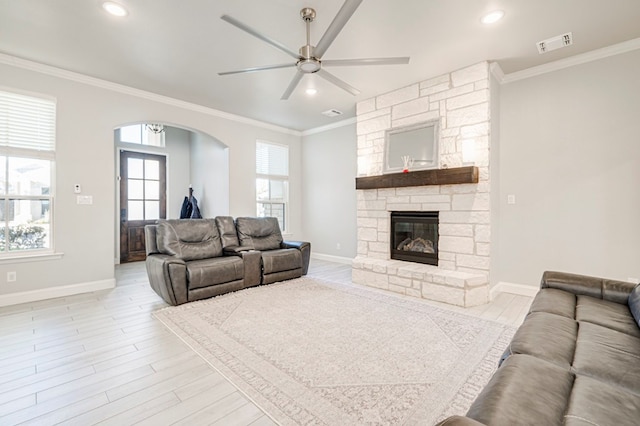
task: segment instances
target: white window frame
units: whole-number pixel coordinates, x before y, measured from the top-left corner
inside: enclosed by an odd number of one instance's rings
[[[139,145],[157,148],[165,148],[166,144],[165,135],[165,128],[161,125],[145,123],[136,123],[119,127],[116,131],[117,142],[124,144]],[[139,126],[140,136],[139,142],[128,141],[122,140],[122,133],[121,135],[122,128],[132,127]],[[163,130],[158,133],[152,131],[149,126],[160,126]]]
[[[284,204],[282,221],[280,225],[282,233],[287,233],[289,228],[289,171],[290,167],[289,160],[289,145],[281,144],[265,140],[256,140],[256,215],[259,215],[259,204]],[[286,153],[286,174],[279,174],[259,173],[258,154],[259,145],[274,146],[272,147],[284,148]],[[284,183],[284,195],[283,199],[276,199],[262,200],[258,199],[257,189],[258,187],[258,179],[280,182]]]
[[[0,264],[7,261],[36,259],[49,256],[60,257],[62,253],[55,253],[55,222],[54,218],[55,206],[55,174],[56,162],[55,154],[56,132],[56,99],[50,96],[20,91],[0,86],[0,156],[5,157],[5,176],[1,177],[7,187],[4,194],[0,194],[0,203],[4,203],[5,212],[9,211],[8,207],[10,200],[43,200],[49,202],[48,233],[49,242],[48,247],[33,249],[15,250],[9,251],[9,218],[6,216],[4,223],[0,225],[5,228],[5,248],[0,253]],[[48,161],[50,165],[49,169],[49,193],[38,195],[22,195],[8,192],[8,168],[9,158],[27,158]],[[19,110],[21,120],[15,118],[15,106],[32,102],[29,109]],[[27,120],[36,121],[39,125],[20,127],[17,122]],[[12,118],[7,112],[11,110]]]

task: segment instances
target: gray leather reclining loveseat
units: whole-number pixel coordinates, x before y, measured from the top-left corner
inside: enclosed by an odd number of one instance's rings
[[[181,219],[159,220],[157,224],[145,226],[146,266],[151,288],[169,304],[177,305],[249,287],[302,276],[307,273],[310,259],[310,244],[306,242],[284,242],[276,218],[238,218],[236,222],[230,217],[217,217],[213,219]]]
[[[511,425],[577,425],[581,426],[640,425],[640,285],[618,281],[557,272],[545,272],[538,292],[523,323],[516,333],[502,359],[500,366],[464,417],[458,416],[450,417],[439,424],[448,426]]]

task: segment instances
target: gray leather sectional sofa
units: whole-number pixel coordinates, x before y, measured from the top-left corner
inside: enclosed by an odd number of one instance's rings
[[[577,425],[581,426],[640,425],[640,285],[625,282],[557,272],[544,272],[541,289],[534,300],[529,313],[504,354],[500,367],[472,405],[465,417],[458,416],[450,417],[439,424],[448,426],[511,425]]]
[[[299,277],[307,274],[310,257],[310,242],[285,242],[276,218],[236,218],[224,216],[213,219],[181,219],[159,220],[157,224],[145,226],[146,266],[151,288],[169,304],[176,305],[198,300],[249,287]]]

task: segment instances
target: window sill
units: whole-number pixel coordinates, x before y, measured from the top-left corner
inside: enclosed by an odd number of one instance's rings
[[[64,255],[64,253],[58,253],[48,252],[50,253],[45,253],[22,255],[17,255],[4,257],[0,257],[0,265],[7,264],[23,263],[34,262],[42,261],[55,260],[61,259]]]

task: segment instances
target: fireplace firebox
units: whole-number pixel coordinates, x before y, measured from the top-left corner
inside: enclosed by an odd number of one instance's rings
[[[438,265],[438,235],[439,212],[391,212],[391,236],[390,240],[391,244],[390,251],[392,259],[408,261],[434,265]]]

